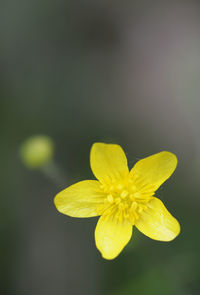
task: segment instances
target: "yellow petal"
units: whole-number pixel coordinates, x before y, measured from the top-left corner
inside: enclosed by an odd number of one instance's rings
[[[94,180],[85,180],[87,181],[82,181],[70,186],[59,193],[55,197],[54,202],[56,207],[58,211],[64,214],[74,217],[90,217],[97,216],[101,214],[102,207],[104,207],[104,195],[101,190],[99,182]]]
[[[101,181],[103,183],[109,183],[118,179],[119,179],[123,178],[128,175],[129,171],[128,169],[126,156],[123,150],[120,146],[115,144],[96,143],[91,147],[90,160],[91,168],[93,172],[97,179]]]
[[[118,217],[115,216],[117,215],[109,215],[103,214],[100,218],[97,224],[95,232],[95,239],[97,248],[105,259],[113,259],[117,256],[119,255],[119,254],[129,241],[132,235],[132,227],[131,223],[127,220],[124,220],[120,221]]]
[[[153,191],[157,190],[161,184],[167,180],[171,175],[174,171],[177,165],[177,160],[176,156],[172,153],[170,152],[165,151],[158,153],[138,161],[135,165],[130,172],[130,176],[134,179],[136,180],[137,185],[137,181],[139,186],[144,186],[151,187]]]
[[[158,199],[154,197],[147,205],[148,209],[144,210],[140,215],[139,219],[135,221],[135,224],[138,229],[144,234],[149,237],[155,240],[166,241],[170,241],[174,239],[180,232],[180,227],[179,223],[168,211],[162,202]]]

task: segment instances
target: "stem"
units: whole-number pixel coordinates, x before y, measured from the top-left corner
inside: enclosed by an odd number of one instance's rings
[[[40,167],[40,171],[48,178],[59,187],[63,187],[64,184],[66,187],[67,179],[68,178],[65,174],[60,168],[54,161],[52,161]]]

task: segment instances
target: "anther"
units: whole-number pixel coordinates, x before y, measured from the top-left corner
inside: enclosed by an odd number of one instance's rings
[[[137,210],[136,209],[138,205],[137,202],[133,202],[131,206],[132,211],[133,210]]]
[[[128,193],[125,189],[123,192],[122,190],[121,197],[122,198],[124,199],[128,194]]]
[[[108,197],[107,198],[108,202],[112,203],[113,201],[114,200],[112,195],[110,194],[106,196]]]

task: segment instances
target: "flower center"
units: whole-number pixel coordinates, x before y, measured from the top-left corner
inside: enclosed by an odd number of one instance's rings
[[[105,201],[106,209],[106,214],[114,214],[118,217],[120,221],[125,218],[129,220],[134,225],[135,220],[139,219],[141,213],[148,208],[147,204],[151,199],[154,192],[152,190],[148,185],[142,185],[144,186],[137,185],[137,183],[131,179],[129,179],[119,182],[115,182],[109,185],[102,185],[102,188],[106,195]]]

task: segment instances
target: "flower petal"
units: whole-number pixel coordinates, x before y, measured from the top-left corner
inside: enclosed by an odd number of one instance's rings
[[[74,217],[91,217],[100,215],[102,210],[104,207],[104,195],[100,187],[100,182],[93,180],[85,180],[87,181],[82,181],[70,186],[57,194],[54,200],[55,205],[58,211],[64,214]]]
[[[159,188],[159,186],[169,178],[174,171],[177,165],[177,160],[176,156],[172,153],[170,152],[165,151],[158,153],[138,161],[135,165],[130,172],[131,179],[132,178],[136,178],[136,184],[138,180],[139,184],[139,185],[144,186],[144,185],[152,187],[152,190],[155,191]]]
[[[115,144],[95,143],[93,145],[91,149],[90,158],[90,162],[91,168],[93,172],[97,179],[101,181],[103,183],[110,183],[111,181],[123,178],[128,175],[129,172],[127,163],[127,159],[125,154],[123,150],[120,146]]]
[[[124,220],[120,221],[118,217],[115,216],[117,215],[109,215],[103,214],[100,218],[97,224],[95,232],[95,239],[97,248],[105,259],[113,259],[117,256],[119,255],[119,254],[129,241],[132,235],[132,227],[131,223],[127,220]]]
[[[140,218],[137,220],[135,222],[136,227],[144,234],[149,237],[155,240],[166,241],[170,241],[174,239],[180,232],[180,227],[179,223],[168,211],[162,202],[158,199],[154,197],[147,205],[149,207],[141,213],[140,214]]]

